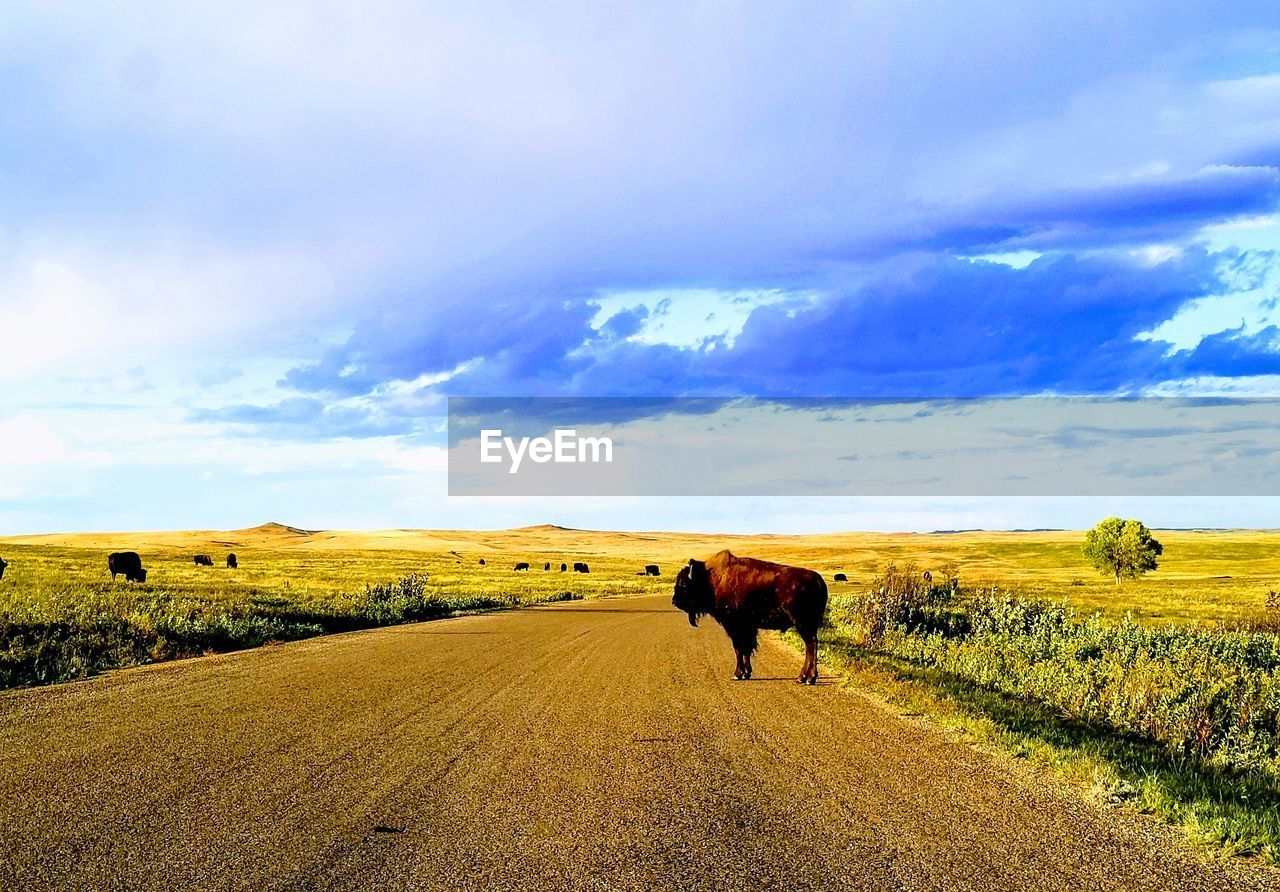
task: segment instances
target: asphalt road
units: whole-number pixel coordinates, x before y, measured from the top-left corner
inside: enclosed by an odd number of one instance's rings
[[[766,640],[751,682],[731,682],[732,652],[722,632],[710,621],[695,632],[663,597],[567,604],[345,635],[116,673],[82,682],[0,695],[0,890],[348,889],[779,889],[1124,889],[1221,890],[1276,887],[1278,873],[1247,863],[1205,860],[1152,820],[1104,809],[1041,782],[1001,757],[986,755],[829,682],[810,689],[793,683],[799,656]]]

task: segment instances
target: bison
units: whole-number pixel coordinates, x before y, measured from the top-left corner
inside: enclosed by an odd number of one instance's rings
[[[208,554],[196,554],[193,559],[196,566],[206,566],[211,567],[213,566],[213,562],[211,558]]]
[[[839,582],[848,582],[847,575],[843,573],[835,573],[832,581]]]
[[[582,562],[575,562],[573,565],[574,572],[585,573],[590,573],[588,563]]]
[[[486,564],[486,560],[482,558],[478,560],[479,566],[485,566]]]
[[[677,573],[672,604],[687,614],[691,625],[696,627],[700,616],[710,615],[721,625],[732,641],[737,658],[734,679],[747,680],[752,675],[751,657],[757,646],[758,632],[761,628],[784,631],[794,626],[805,644],[805,658],[798,682],[812,684],[817,682],[817,636],[824,617],[827,600],[827,587],[821,576],[812,570],[749,558],[739,558],[725,549],[705,561],[692,560]]]
[[[546,571],[550,571],[551,567],[551,563],[549,562],[545,562],[544,565],[544,572]]]
[[[526,571],[530,569],[530,564],[527,562],[519,562],[514,565],[513,570],[516,571]]]
[[[560,568],[560,572],[566,572],[567,570],[567,564],[565,563],[561,563]]]
[[[644,574],[648,576],[653,576],[655,577],[660,575],[659,566],[655,564],[647,564],[644,568]]]
[[[0,579],[2,579],[5,571],[8,565],[1,557],[0,559]]]
[[[237,556],[233,553],[229,553],[226,558],[226,567],[229,569],[238,569],[238,561]]]
[[[147,576],[147,572],[142,566],[140,557],[135,551],[110,553],[108,557],[108,568],[114,582],[117,574],[122,574],[129,582],[145,583]]]

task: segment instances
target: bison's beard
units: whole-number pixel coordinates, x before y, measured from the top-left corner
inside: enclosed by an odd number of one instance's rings
[[[698,620],[699,614],[693,610],[689,610],[687,613],[690,624],[692,627],[697,628],[698,624]]]

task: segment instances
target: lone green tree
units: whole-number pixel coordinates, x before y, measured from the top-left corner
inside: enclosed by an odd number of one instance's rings
[[[1163,554],[1163,547],[1143,524],[1136,520],[1123,520],[1117,517],[1109,517],[1087,532],[1082,552],[1101,573],[1114,576],[1117,585],[1125,578],[1135,578],[1157,567],[1157,558]]]

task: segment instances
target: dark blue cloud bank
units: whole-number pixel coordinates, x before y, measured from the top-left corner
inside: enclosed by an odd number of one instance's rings
[[[687,347],[630,339],[645,321],[646,308],[623,310],[597,326],[590,296],[558,293],[469,298],[446,308],[410,304],[367,322],[319,362],[290,371],[285,383],[303,392],[341,396],[367,394],[385,381],[456,373],[433,389],[452,395],[530,395],[962,396],[1040,393],[1127,393],[1194,374],[1230,377],[1280,373],[1275,327],[1251,335],[1234,329],[1211,334],[1192,349],[1177,351],[1164,342],[1141,338],[1192,301],[1224,290],[1223,271],[1239,267],[1241,254],[1189,245],[1155,263],[1130,250],[1158,230],[1162,237],[1183,238],[1191,227],[1275,208],[1275,170],[1228,174],[1262,188],[1211,190],[1198,181],[1181,193],[1171,187],[1135,191],[1133,212],[1125,212],[1117,195],[1054,205],[1051,213],[1023,215],[1003,228],[1005,239],[993,240],[994,225],[949,228],[943,249],[919,246],[889,254],[862,268],[855,283],[819,285],[810,297],[755,307],[731,344],[721,337]],[[967,255],[1068,240],[1084,244],[1052,249],[1020,268]],[[1118,239],[1117,230],[1142,232],[1143,240]],[[810,287],[820,278],[815,268],[801,278]]]

